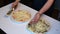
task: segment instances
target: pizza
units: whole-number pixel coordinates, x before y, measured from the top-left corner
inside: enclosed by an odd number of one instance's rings
[[[31,14],[26,10],[19,10],[17,11],[13,11],[12,13],[12,17],[15,21],[19,22],[23,22],[27,21],[31,18]]]

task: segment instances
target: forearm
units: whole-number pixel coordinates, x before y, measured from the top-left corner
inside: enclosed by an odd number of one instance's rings
[[[50,8],[54,1],[55,0],[48,0],[43,7],[39,10],[39,14],[43,14],[45,12]]]
[[[14,1],[19,2],[21,0],[16,0]]]

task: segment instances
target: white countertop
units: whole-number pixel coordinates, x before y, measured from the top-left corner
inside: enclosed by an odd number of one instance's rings
[[[8,5],[1,8],[0,9],[0,28],[6,32],[8,34],[35,34],[33,33],[29,31],[28,32],[27,25],[29,22],[29,21],[25,23],[17,23],[11,20],[10,17],[5,17],[5,14],[10,10],[11,4]],[[50,22],[51,23],[51,27],[50,31],[45,34],[60,34],[60,22],[50,17],[43,14],[42,17],[43,18],[44,18]],[[20,9],[24,9],[30,11],[31,11],[32,16],[31,20],[33,17],[37,12],[37,11],[24,5],[19,3],[17,10]]]

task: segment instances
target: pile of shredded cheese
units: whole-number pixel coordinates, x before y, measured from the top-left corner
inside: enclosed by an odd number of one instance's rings
[[[41,19],[37,22],[39,23],[28,25],[28,29],[31,31],[35,32],[36,33],[43,33],[48,31],[50,26],[48,22],[47,24],[46,21],[42,19]]]
[[[31,17],[31,15],[28,11],[24,10],[17,10],[19,11],[12,12],[12,15],[13,19],[19,22],[24,22],[30,19]]]

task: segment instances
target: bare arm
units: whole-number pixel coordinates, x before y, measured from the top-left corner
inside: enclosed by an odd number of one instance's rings
[[[43,7],[39,10],[39,14],[43,14],[45,12],[50,8],[54,1],[55,0],[48,0]]]
[[[21,0],[16,0],[16,2],[19,2]]]

